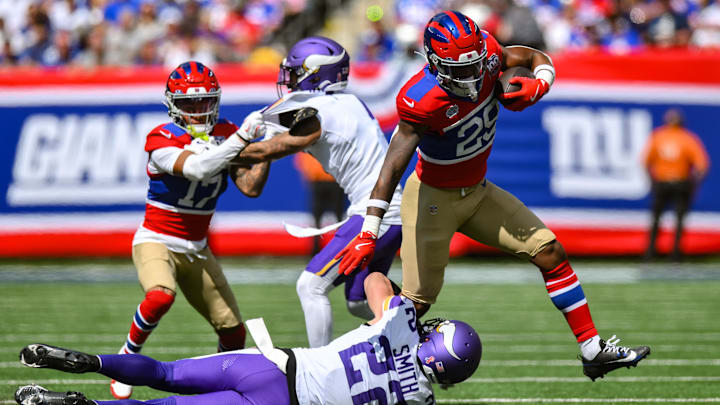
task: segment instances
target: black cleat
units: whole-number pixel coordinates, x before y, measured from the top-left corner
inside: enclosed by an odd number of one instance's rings
[[[613,335],[607,342],[601,339],[600,343],[601,347],[600,353],[592,360],[588,360],[579,355],[583,365],[583,373],[593,381],[598,378],[602,378],[606,374],[618,368],[625,367],[636,367],[638,363],[651,353],[650,347],[642,346],[631,348],[616,345],[620,340]]]
[[[56,392],[50,391],[40,386],[34,384],[21,387],[15,392],[15,401],[21,405],[97,405],[97,403],[86,398],[82,393],[76,392]]]
[[[72,373],[94,372],[100,370],[100,362],[98,357],[83,353],[43,344],[31,344],[20,350],[20,362],[28,367],[41,368],[49,368]]]

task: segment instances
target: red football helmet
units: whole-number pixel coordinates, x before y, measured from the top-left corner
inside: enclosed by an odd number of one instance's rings
[[[424,43],[425,55],[432,70],[437,73],[438,82],[444,88],[453,94],[460,97],[466,97],[476,100],[484,76],[487,52],[486,45],[478,25],[471,19],[457,11],[445,11],[437,14],[429,21],[424,30]]]
[[[165,103],[168,108],[168,113],[174,123],[184,129],[194,137],[207,139],[218,119],[219,105],[221,90],[217,79],[213,71],[199,62],[189,61],[178,66],[170,75],[167,81],[165,95],[166,99]]]

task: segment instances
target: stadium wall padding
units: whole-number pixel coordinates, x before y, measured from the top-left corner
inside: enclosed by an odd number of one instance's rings
[[[660,125],[666,108],[679,107],[684,111],[688,128],[700,136],[710,155],[711,171],[696,193],[684,241],[685,250],[694,254],[720,253],[720,139],[717,126],[720,98],[720,52],[656,51],[615,56],[599,53],[571,53],[553,56],[559,77],[548,96],[521,114],[501,109],[487,177],[525,202],[554,230],[570,254],[595,255],[637,255],[646,248],[650,184],[640,162],[643,145],[653,127]],[[7,146],[0,154],[0,257],[36,257],[129,256],[132,236],[142,219],[146,186],[144,136],[150,128],[169,119],[162,103],[167,69],[159,68],[105,68],[96,70],[16,68],[0,70],[0,112]],[[293,255],[309,253],[313,241],[293,238],[284,231],[283,222],[305,225],[311,223],[307,190],[289,157],[274,161],[265,191],[259,198],[249,199],[233,188],[220,198],[209,242],[218,255]],[[389,137],[396,124],[395,96],[401,84],[422,66],[419,60],[398,60],[386,63],[352,65],[350,90],[363,98]],[[223,64],[215,69],[222,87],[221,115],[239,124],[248,113],[276,100],[276,68]],[[458,234],[451,246],[453,256],[492,251]],[[672,216],[664,217],[659,250],[668,251],[671,243]]]

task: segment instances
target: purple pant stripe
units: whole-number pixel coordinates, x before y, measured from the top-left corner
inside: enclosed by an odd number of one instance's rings
[[[324,273],[322,277],[332,280],[335,287],[345,282],[345,295],[347,300],[362,300],[366,299],[363,286],[364,280],[370,272],[381,272],[386,275],[401,244],[401,225],[393,225],[377,242],[374,256],[367,269],[353,272],[350,276],[338,275],[336,270],[337,264]],[[364,218],[359,215],[354,215],[337,230],[333,238],[318,254],[313,257],[306,267],[306,271],[317,273],[333,260],[336,254],[346,246],[353,238],[359,234]]]
[[[285,376],[276,365],[257,352],[240,352],[226,353],[193,359],[185,359],[172,362],[160,362],[146,356],[135,354],[113,355],[101,355],[102,367],[99,372],[104,375],[130,385],[146,385],[155,389],[176,393],[197,395],[152,400],[160,402],[136,402],[104,401],[112,405],[153,404],[171,405],[230,404],[278,405],[289,404],[289,395]]]

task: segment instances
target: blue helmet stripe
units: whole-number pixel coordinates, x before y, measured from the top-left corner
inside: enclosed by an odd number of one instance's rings
[[[459,29],[447,12],[438,15],[432,19],[443,27],[449,30],[454,38],[459,38],[461,34]]]
[[[470,35],[474,32],[472,32],[469,24],[467,19],[461,14],[455,11],[449,11],[451,12],[456,16],[461,23],[464,30],[468,35]]]
[[[197,69],[200,74],[202,74],[204,71],[204,65],[198,62],[196,62]]]
[[[443,43],[448,43],[451,41],[444,34],[435,28],[433,27],[428,27],[426,34],[429,34],[430,38]]]
[[[187,62],[180,65],[180,67],[184,70],[185,74],[189,76],[191,74],[192,70],[190,63]]]

